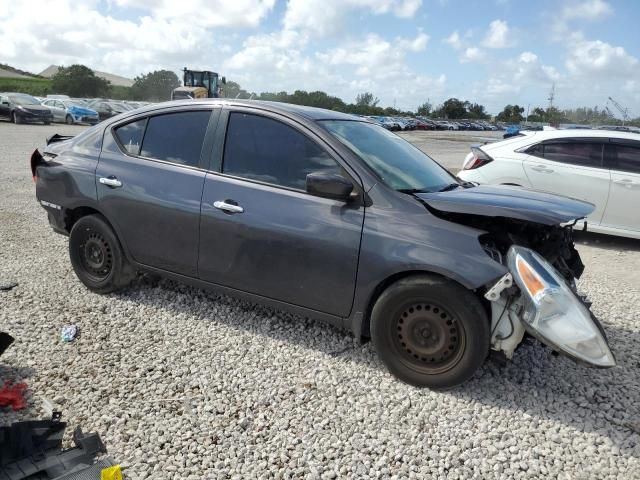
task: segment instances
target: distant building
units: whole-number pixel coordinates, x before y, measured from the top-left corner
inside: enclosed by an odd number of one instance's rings
[[[109,73],[97,71],[93,70],[93,71],[96,76],[108,81],[112,84],[110,85],[129,87],[133,86],[134,82],[132,79]],[[51,65],[38,74],[43,77],[50,78],[54,76],[58,71],[60,67],[55,65]]]

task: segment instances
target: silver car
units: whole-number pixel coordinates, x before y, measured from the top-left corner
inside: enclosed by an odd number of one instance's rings
[[[68,124],[84,123],[95,124],[99,122],[99,117],[97,112],[78,102],[72,100],[46,99],[42,103],[42,105],[49,107],[53,114],[53,118],[55,122],[64,122]]]

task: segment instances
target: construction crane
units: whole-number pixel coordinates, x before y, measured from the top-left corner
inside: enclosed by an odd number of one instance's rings
[[[611,97],[608,97],[608,102],[606,103],[611,102],[615,108],[619,111],[622,116],[622,121],[623,121],[622,125],[624,126],[626,122],[629,119],[629,115],[628,108],[624,108],[616,101]],[[608,107],[605,108],[610,111]]]

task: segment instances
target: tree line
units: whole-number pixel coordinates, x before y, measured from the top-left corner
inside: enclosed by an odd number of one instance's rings
[[[483,120],[492,118],[483,105],[456,98],[450,98],[435,107],[428,99],[413,111],[407,111],[390,107],[381,107],[379,99],[371,92],[364,92],[357,95],[354,102],[348,103],[338,97],[330,95],[322,91],[311,91],[297,90],[291,93],[285,91],[256,93],[245,90],[237,82],[229,81],[223,86],[222,97],[274,101],[317,107],[353,114],[380,116],[424,116],[439,119],[472,119]],[[132,87],[113,86],[106,80],[96,76],[92,70],[83,65],[73,65],[60,68],[51,79],[51,92],[66,94],[73,97],[106,97],[124,100],[162,101],[170,99],[172,90],[182,84],[175,72],[167,70],[159,70],[136,76]],[[562,123],[591,124],[613,124],[622,122],[613,116],[609,110],[596,107],[582,107],[574,109],[561,110],[555,107],[536,107],[527,114],[523,106],[509,104],[497,115],[494,120],[518,125],[524,121],[555,124]],[[640,117],[628,123],[640,126]]]

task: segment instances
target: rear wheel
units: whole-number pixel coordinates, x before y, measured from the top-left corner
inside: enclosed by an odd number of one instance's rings
[[[109,293],[125,287],[135,276],[135,271],[126,259],[121,246],[113,230],[101,215],[88,215],[78,220],[71,229],[69,243],[69,249],[71,262],[77,276],[87,288],[98,293]]]
[[[371,320],[371,335],[376,351],[391,373],[407,383],[417,386],[438,389],[450,388],[466,381],[483,363],[489,351],[490,337],[490,324],[481,303],[473,293],[453,281],[434,275],[421,275],[400,280],[384,291],[373,308]]]
[[[16,114],[15,110],[11,115],[12,122],[15,124],[21,124],[22,122],[22,120],[20,116]]]

